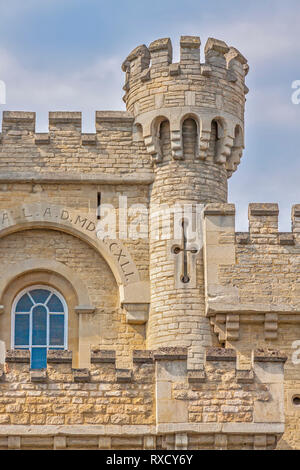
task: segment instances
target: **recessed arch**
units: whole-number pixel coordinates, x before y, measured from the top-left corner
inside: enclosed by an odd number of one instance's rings
[[[17,278],[25,274],[36,271],[59,274],[69,282],[75,291],[77,297],[78,307],[85,308],[92,308],[88,291],[83,281],[79,278],[77,274],[68,267],[58,261],[44,258],[32,258],[7,267],[6,268],[0,280],[0,302],[3,303],[3,295],[8,286]]]
[[[126,302],[135,303],[133,294],[135,291],[140,303],[149,303],[150,295],[149,281],[141,281],[139,273],[134,261],[126,248],[119,239],[111,239],[107,237],[99,238],[96,226],[94,222],[88,218],[88,214],[84,214],[67,207],[64,207],[48,204],[44,202],[41,203],[25,204],[21,206],[5,210],[0,211],[0,239],[14,233],[21,232],[27,230],[42,229],[60,231],[68,234],[80,239],[92,247],[104,258],[111,270],[115,278],[119,288],[121,304]]]
[[[187,114],[184,118],[181,125],[182,141],[183,154],[185,159],[190,160],[194,160],[198,158],[199,150],[199,122],[197,118],[192,114]]]
[[[195,122],[197,126],[198,135],[200,132],[200,120],[199,115],[193,112],[188,112],[183,114],[180,119],[180,126],[182,127],[183,122],[188,119],[193,119]]]

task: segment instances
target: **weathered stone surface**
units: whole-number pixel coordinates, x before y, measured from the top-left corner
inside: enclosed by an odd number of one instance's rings
[[[47,371],[46,369],[42,369],[40,370],[31,370],[30,372],[30,376],[31,382],[45,382],[47,379]]]
[[[116,372],[116,378],[117,382],[122,383],[127,383],[132,381],[132,371],[128,369],[117,369]]]
[[[173,347],[167,347],[165,348],[161,347],[153,352],[153,354],[154,360],[158,361],[163,360],[163,361],[167,360],[172,361],[172,360],[176,361],[182,359],[186,359],[187,357],[187,349],[185,348],[176,347],[172,348]]]
[[[279,351],[270,349],[266,349],[260,348],[261,349],[256,349],[254,352],[254,361],[259,362],[283,362],[283,363],[287,361],[287,355]]]
[[[239,166],[244,146],[245,79],[249,66],[239,50],[211,37],[205,46],[205,61],[200,59],[200,37],[182,36],[180,42],[180,61],[172,64],[172,44],[168,38],[156,40],[149,46],[138,46],[123,62],[126,111],[96,111],[96,133],[81,133],[82,113],[60,111],[49,114],[49,133],[35,133],[35,113],[9,111],[4,113],[0,143],[0,253],[3,265],[0,278],[0,448],[89,449],[273,449],[284,432],[279,448],[300,448],[300,414],[298,402],[300,374],[297,364],[300,333],[299,245],[300,235],[300,204],[292,208],[292,233],[278,233],[278,204],[250,204],[249,209],[249,233],[235,233],[235,206],[227,203],[227,180]],[[30,352],[11,349],[11,307],[16,297],[26,286],[49,285],[61,292],[68,307],[68,351],[48,351],[47,371],[30,371]],[[145,237],[131,237],[137,222],[128,225],[125,235],[116,227],[116,237],[98,239],[97,228],[106,204],[116,208],[116,223],[122,215],[118,195],[126,196],[129,204],[148,209]],[[172,208],[185,205],[200,209],[195,246],[184,246],[185,225],[177,240],[156,237],[157,231],[168,227],[167,217],[155,222],[151,215],[164,204]]]
[[[209,348],[206,352],[206,361],[224,361],[235,362],[236,360],[236,351],[233,349],[213,348]]]
[[[94,349],[91,353],[91,363],[115,363],[116,359],[116,352],[112,350],[98,350]]]
[[[72,363],[72,351],[62,350],[48,350],[47,355],[47,362],[50,363]]]
[[[27,363],[31,362],[30,361],[30,352],[27,350],[10,350],[6,351],[6,356],[5,358],[6,362]]]
[[[153,353],[152,351],[142,350],[134,350],[133,353],[133,362],[136,363],[152,363],[153,361]]]
[[[90,380],[90,373],[88,369],[73,369],[73,374],[74,382],[89,382]]]

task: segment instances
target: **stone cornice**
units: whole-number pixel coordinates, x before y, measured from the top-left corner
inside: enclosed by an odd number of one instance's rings
[[[150,173],[144,173],[139,175],[135,174],[119,175],[104,174],[106,173],[98,174],[84,175],[80,174],[54,173],[48,172],[44,174],[38,173],[24,172],[21,174],[14,172],[5,172],[0,175],[0,183],[35,183],[40,184],[44,183],[51,184],[60,184],[58,183],[71,184],[77,183],[84,184],[108,184],[115,185],[113,184],[134,185],[149,185],[153,183],[155,177]]]
[[[0,436],[54,436],[58,435],[81,436],[131,436],[165,434],[180,432],[187,432],[191,434],[213,434],[217,433],[236,434],[280,434],[284,432],[284,424],[279,423],[200,423],[177,423],[173,424],[145,425],[84,425],[80,426],[68,425],[2,425],[0,428]]]
[[[252,314],[257,314],[276,313],[280,315],[300,315],[300,306],[291,306],[279,304],[268,304],[252,303],[246,304],[240,303],[232,304],[228,304],[213,302],[208,302],[207,307],[207,314],[209,317],[214,316],[218,314],[227,314],[234,313],[243,315]]]

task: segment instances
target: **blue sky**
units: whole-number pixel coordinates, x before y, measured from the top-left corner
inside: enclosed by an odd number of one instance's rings
[[[275,0],[217,0],[212,1],[194,0],[154,0],[149,1],[125,0],[114,0],[110,2],[99,0],[0,0],[0,80],[5,80],[7,87],[7,104],[1,109],[37,111],[37,131],[47,131],[48,110],[79,110],[83,112],[83,130],[94,132],[94,110],[115,109],[125,109],[122,99],[124,78],[120,68],[123,60],[133,48],[140,44],[148,44],[159,37],[171,37],[174,50],[174,61],[178,60],[180,35],[200,35],[202,42],[202,50],[209,35],[224,40],[230,45],[237,47],[249,59],[250,71],[246,83],[250,89],[247,99],[246,124],[246,149],[239,169],[229,182],[229,200],[237,205],[237,230],[247,230],[247,207],[249,202],[280,202],[280,229],[290,231],[290,213],[292,204],[300,202],[300,164],[299,151],[300,105],[291,104],[292,82],[300,79],[299,0],[287,0],[283,2]]]

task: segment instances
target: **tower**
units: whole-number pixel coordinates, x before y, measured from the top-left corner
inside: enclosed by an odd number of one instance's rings
[[[151,43],[149,47],[142,45],[132,51],[122,65],[126,75],[124,100],[128,111],[134,115],[136,139],[143,139],[146,147],[153,160],[155,179],[150,192],[150,263],[151,305],[147,335],[149,348],[183,346],[189,349],[190,367],[199,367],[203,359],[203,348],[212,344],[212,337],[209,323],[205,316],[205,304],[203,262],[201,240],[191,240],[188,234],[193,222],[177,213],[185,214],[185,209],[196,217],[202,204],[227,202],[227,180],[237,168],[241,158],[244,145],[244,120],[245,94],[249,91],[245,85],[245,77],[248,71],[247,61],[238,50],[217,39],[209,38],[205,47],[205,64],[200,61],[200,37],[182,36],[180,42],[180,63],[172,63],[172,45],[169,38],[159,39]],[[170,218],[165,211],[157,218],[157,211],[166,206],[177,214],[171,221],[171,235],[165,238],[160,235],[170,224]],[[197,231],[202,232],[196,218]]]

